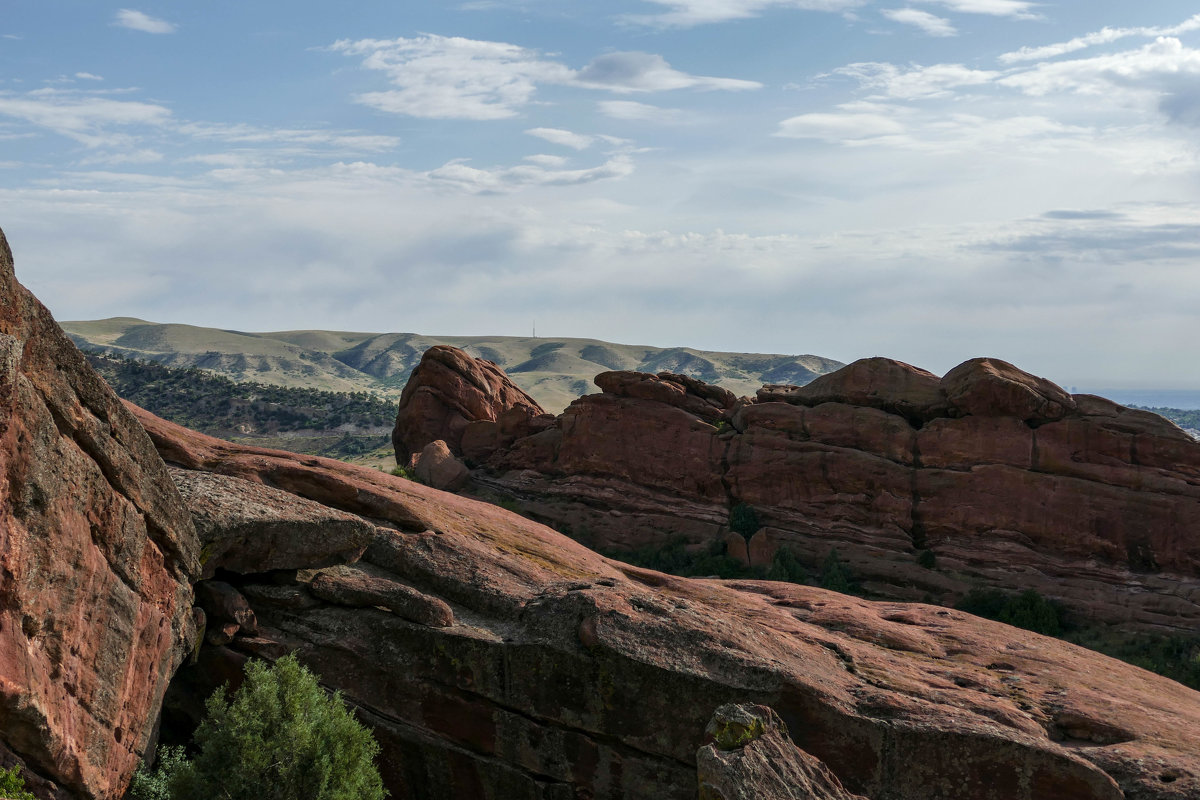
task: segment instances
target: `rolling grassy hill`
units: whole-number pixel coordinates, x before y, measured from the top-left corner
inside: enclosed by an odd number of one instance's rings
[[[173,324],[159,324],[132,318],[113,318],[94,321],[67,321],[60,324],[81,348],[177,367],[205,369],[236,381],[339,392],[366,392],[396,399],[424,351],[435,344],[449,344],[496,363],[547,410],[557,413],[578,396],[596,391],[591,379],[600,372],[618,369],[681,373],[723,386],[740,395],[751,395],[764,383],[802,384],[843,365],[838,361],[812,355],[745,354],[617,344],[592,339],[513,337],[437,337],[408,333],[301,331],[255,333]]]

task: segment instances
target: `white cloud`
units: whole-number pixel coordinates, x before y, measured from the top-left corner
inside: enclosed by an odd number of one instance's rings
[[[383,72],[395,89],[356,94],[356,101],[386,112],[426,118],[491,120],[515,117],[521,108],[532,102],[539,85],[564,85],[618,92],[652,92],[682,89],[713,90],[739,90],[760,88],[761,84],[750,81],[692,75],[673,69],[661,56],[635,52],[610,53],[600,57],[578,71],[532,50],[509,44],[427,34],[412,39],[337,41],[328,49],[353,56],[362,56],[364,68]]]
[[[78,163],[82,165],[89,165],[100,164],[114,166],[128,164],[147,164],[161,162],[164,158],[162,153],[152,149],[141,149],[117,153],[111,153],[101,154],[83,159]]]
[[[183,161],[189,163],[195,163],[218,168],[243,168],[261,165],[267,163],[268,159],[258,152],[241,150],[216,153],[209,153],[185,157]]]
[[[651,3],[671,9],[663,13],[646,15],[631,15],[626,17],[629,21],[663,27],[691,27],[696,25],[721,22],[755,17],[770,9],[777,8],[832,12],[844,12],[864,5],[867,0],[645,0]]]
[[[894,118],[882,114],[857,112],[842,112],[838,113],[808,113],[782,120],[775,135],[783,138],[816,139],[829,142],[849,144],[898,136],[905,133],[905,126]]]
[[[112,132],[113,127],[124,128],[145,126],[162,127],[171,121],[171,111],[160,105],[135,101],[118,100],[66,90],[52,89],[41,89],[21,95],[0,92],[0,115],[13,117],[73,139],[89,147],[95,147],[127,142],[129,135]]]
[[[486,193],[504,193],[530,186],[566,186],[593,183],[597,181],[629,177],[634,171],[633,163],[627,155],[615,155],[603,164],[591,168],[570,170],[557,168],[531,160],[532,164],[486,169],[481,169],[468,166],[464,161],[454,161],[427,173],[430,180],[450,185],[473,194]]]
[[[148,15],[140,11],[129,9],[120,9],[115,16],[113,25],[152,34],[167,34],[175,32],[178,27],[174,24]]]
[[[955,12],[1010,17],[1021,19],[1038,19],[1042,17],[1033,11],[1039,4],[1025,0],[918,0],[922,2],[930,2],[940,4]]]
[[[901,9],[882,9],[880,13],[892,21],[915,26],[931,36],[938,37],[948,37],[957,35],[957,31],[948,20],[918,9],[905,8]]]
[[[661,55],[638,52],[613,52],[597,58],[577,73],[575,82],[583,86],[606,89],[619,93],[640,92],[654,92],[684,89],[717,90],[750,90],[762,88],[762,84],[752,81],[724,78],[696,76],[673,69]]]
[[[881,90],[887,97],[902,99],[929,98],[943,96],[960,87],[986,85],[1005,74],[995,71],[972,69],[960,64],[937,64],[926,67],[917,65],[904,68],[889,63],[871,62],[857,62],[834,70],[834,74],[855,78],[864,88]]]
[[[573,71],[561,64],[545,59],[536,51],[509,44],[424,34],[412,39],[337,41],[330,48],[335,51],[363,57],[363,67],[383,72],[396,89],[356,95],[356,101],[383,111],[418,117],[487,120],[508,118],[517,115],[517,109],[531,101],[538,85],[570,83]]]
[[[834,70],[832,74],[853,78],[876,99],[907,100],[963,99],[967,89],[975,100],[1004,97],[997,90],[1014,90],[1027,97],[1070,96],[1089,99],[1060,107],[1060,116],[1081,115],[1097,119],[1107,117],[1111,126],[1121,114],[1159,112],[1170,121],[1200,127],[1200,49],[1186,47],[1178,38],[1161,36],[1153,42],[1134,49],[1081,58],[1047,61],[1000,70],[972,69],[961,64],[903,65],[875,62],[854,63]]]
[[[1097,96],[1111,95],[1115,93],[1147,95],[1155,100],[1176,81],[1194,80],[1200,73],[1200,50],[1185,47],[1177,38],[1162,37],[1138,49],[1080,59],[1041,63],[1029,69],[1015,72],[999,79],[997,83],[1036,97],[1058,92]]]
[[[566,130],[540,127],[526,130],[526,134],[540,138],[551,143],[579,150],[587,149],[595,142],[596,138],[592,136],[574,133]]]
[[[76,72],[74,77],[81,80],[100,81],[104,81],[103,77],[87,72]]]
[[[1038,47],[1024,47],[1001,55],[998,60],[1002,63],[1009,64],[1023,61],[1048,59],[1097,45],[1110,43],[1129,37],[1155,38],[1164,36],[1171,37],[1200,29],[1200,14],[1196,14],[1178,25],[1163,27],[1106,28],[1066,41]]]
[[[185,123],[178,126],[180,132],[200,140],[210,140],[236,144],[260,144],[289,145],[309,147],[329,147],[344,153],[383,152],[394,148],[402,142],[398,137],[376,134],[363,134],[345,131],[316,129],[312,130],[281,129],[265,128],[244,124]]]
[[[564,166],[569,160],[565,157],[556,155],[542,154],[525,156],[523,160],[528,161],[539,166],[550,168],[558,168]]]
[[[680,109],[662,107],[634,101],[621,100],[599,101],[596,106],[605,115],[615,119],[661,123],[674,123],[683,121],[688,115]]]

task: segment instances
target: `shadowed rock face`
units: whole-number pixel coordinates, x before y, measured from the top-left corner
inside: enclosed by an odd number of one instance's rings
[[[758,752],[776,777],[799,774],[826,789],[878,800],[1168,800],[1200,796],[1200,695],[1169,680],[1056,640],[933,606],[870,602],[801,585],[675,578],[606,559],[552,530],[498,508],[353,465],[215,441],[140,412],[139,417],[166,458],[179,465],[263,483],[371,519],[377,531],[358,566],[232,579],[253,608],[259,632],[237,635],[229,646],[205,647],[189,679],[198,695],[208,683],[235,677],[247,655],[274,658],[291,650],[357,707],[385,749],[380,764],[393,797],[556,800],[570,798],[694,798],[698,792],[696,754],[714,709],[732,701],[773,708],[802,754],[793,753],[771,714]]]
[[[149,738],[167,682],[189,647],[194,633],[191,584],[199,571],[196,536],[190,517],[163,464],[141,427],[56,325],[49,312],[15,280],[10,250],[0,233],[0,750],[8,750],[46,781],[31,777],[28,782],[42,795],[114,799],[120,796]]]
[[[748,543],[750,563],[764,565],[784,546],[815,567],[836,547],[842,560],[875,592],[902,599],[955,600],[973,586],[1036,590],[1101,621],[1154,629],[1194,631],[1200,623],[1200,445],[1167,420],[1090,396],[1071,396],[1053,384],[997,359],[968,360],[942,378],[890,359],[872,357],[818,378],[806,386],[765,386],[754,400],[735,401],[701,382],[666,374],[604,373],[595,380],[604,392],[577,399],[553,424],[525,435],[501,436],[497,422],[472,421],[474,485],[515,498],[525,512],[604,548],[635,548],[683,537],[696,545],[724,536],[730,510],[741,502],[754,507],[763,527]],[[928,548],[936,555],[936,571],[918,566],[916,554]],[[401,424],[420,424],[401,410]]]
[[[495,420],[510,409],[519,409],[523,416],[532,417],[546,413],[537,403],[508,379],[504,372],[491,362],[473,358],[457,348],[438,345],[427,350],[402,394],[393,439],[398,464],[407,464],[411,455],[419,452],[434,440],[444,440],[454,455],[460,455],[463,432],[469,422],[477,420]]]

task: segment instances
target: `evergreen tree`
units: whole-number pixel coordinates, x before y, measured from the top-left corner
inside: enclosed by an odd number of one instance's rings
[[[290,655],[270,666],[258,661],[248,662],[245,682],[228,700],[222,687],[206,702],[207,716],[195,733],[196,757],[178,766],[170,780],[171,800],[381,800],[386,794],[374,760],[380,749],[368,730],[358,723],[337,694],[326,695],[314,676]]]

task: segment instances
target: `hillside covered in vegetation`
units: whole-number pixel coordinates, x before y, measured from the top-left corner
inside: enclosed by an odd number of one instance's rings
[[[390,456],[390,432],[396,411],[393,402],[365,391],[341,392],[280,386],[255,382],[238,382],[199,368],[174,368],[155,363],[90,352],[87,359],[120,396],[164,418],[193,429],[222,438],[303,453],[355,460],[377,452]]]

